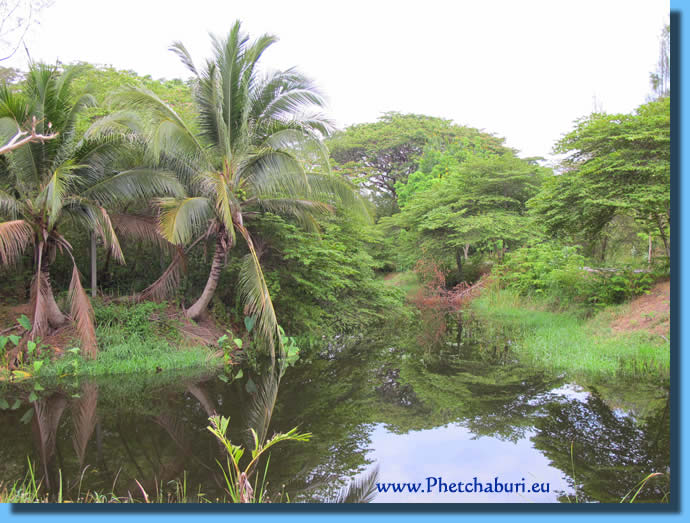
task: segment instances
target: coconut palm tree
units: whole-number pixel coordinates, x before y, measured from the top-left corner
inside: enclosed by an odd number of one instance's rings
[[[91,305],[83,289],[71,246],[64,235],[65,226],[71,226],[96,233],[117,260],[125,261],[107,209],[111,205],[138,199],[149,199],[154,196],[179,196],[184,191],[174,175],[153,169],[138,168],[119,171],[113,169],[113,161],[135,144],[122,135],[102,135],[98,137],[80,138],[75,133],[77,118],[81,110],[95,102],[91,95],[73,96],[71,85],[79,70],[76,66],[60,72],[56,66],[32,65],[21,93],[12,91],[5,86],[0,88],[0,138],[15,133],[34,117],[37,134],[45,135],[50,121],[50,132],[57,135],[50,140],[28,143],[4,155],[0,168],[0,264],[13,265],[29,246],[33,247],[35,275],[31,284],[32,338],[45,335],[51,329],[63,325],[67,318],[60,310],[54,298],[50,282],[50,266],[59,251],[73,260],[72,278],[69,290],[70,315],[75,322],[82,341],[84,355],[94,357],[97,350]]]
[[[102,122],[103,127],[123,125],[141,129],[141,123],[133,121],[131,110],[143,111],[150,125],[147,136],[148,143],[161,162],[175,166],[188,191],[184,198],[162,198],[158,200],[160,231],[167,240],[178,245],[189,245],[203,238],[215,238],[215,250],[207,282],[199,298],[186,311],[187,317],[194,319],[201,316],[210,303],[229,252],[237,243],[237,232],[249,249],[240,272],[240,289],[247,313],[256,317],[258,329],[273,350],[273,340],[280,340],[276,317],[251,236],[244,219],[265,211],[292,215],[307,227],[316,229],[315,215],[331,212],[336,205],[358,206],[365,213],[365,207],[352,186],[342,179],[331,175],[328,166],[328,154],[320,139],[332,130],[331,122],[311,108],[322,108],[325,100],[312,83],[294,69],[260,75],[257,66],[263,54],[277,39],[265,34],[251,43],[236,21],[226,39],[213,38],[213,56],[198,70],[185,46],[178,42],[171,48],[194,75],[196,83],[194,97],[198,114],[196,122],[186,122],[171,108],[146,89],[132,88],[117,97],[129,110]],[[161,297],[175,286],[177,257],[173,264],[142,296]]]

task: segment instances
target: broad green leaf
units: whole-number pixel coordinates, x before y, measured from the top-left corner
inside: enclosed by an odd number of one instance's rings
[[[255,317],[251,316],[245,316],[244,319],[244,323],[247,330],[247,332],[251,332],[254,326],[256,321]]]
[[[33,391],[32,391],[29,396],[29,402],[35,402],[38,398],[37,394]]]
[[[9,340],[16,346],[18,345],[20,341],[20,337],[16,335],[11,335],[7,337],[10,339]]]
[[[21,423],[26,424],[30,422],[32,418],[34,413],[34,410],[35,409],[31,408],[22,416],[21,420],[20,418]]]
[[[32,327],[30,321],[26,315],[22,314],[17,320],[18,322],[25,330],[30,331]]]
[[[35,383],[34,388],[35,391],[41,391],[45,390],[40,384],[41,383],[37,383],[39,382]],[[43,363],[41,362],[35,362],[38,363]]]
[[[234,378],[237,379],[241,379],[243,376],[243,371],[241,368],[237,373]]]
[[[7,401],[3,398],[0,398],[0,409],[4,410],[9,409],[9,405]]]

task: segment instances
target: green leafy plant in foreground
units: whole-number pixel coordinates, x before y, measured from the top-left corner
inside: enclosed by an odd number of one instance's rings
[[[255,487],[258,483],[258,478],[253,487],[250,479],[261,457],[269,448],[282,441],[309,441],[312,433],[299,433],[295,427],[286,433],[278,433],[266,442],[261,442],[257,433],[252,427],[250,431],[254,447],[251,451],[251,459],[247,467],[241,468],[240,461],[244,455],[246,449],[238,445],[234,445],[226,435],[230,418],[222,416],[213,416],[209,418],[211,424],[208,429],[224,446],[228,455],[227,462],[227,467],[223,469],[227,490],[233,502],[240,503],[265,502],[266,473],[269,461],[267,460],[262,480],[258,492],[255,492]]]

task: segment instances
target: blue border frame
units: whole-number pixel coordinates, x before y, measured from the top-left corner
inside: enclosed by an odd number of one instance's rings
[[[449,521],[464,517],[482,521],[499,521],[510,518],[511,523],[532,523],[537,520],[550,521],[554,518],[579,522],[585,516],[590,522],[649,517],[653,514],[666,520],[682,518],[683,502],[689,498],[688,483],[682,476],[688,469],[687,453],[681,453],[682,435],[688,433],[688,418],[681,419],[681,405],[688,402],[688,387],[683,387],[681,375],[687,376],[690,358],[681,358],[684,337],[682,326],[690,317],[681,306],[681,296],[688,296],[688,284],[679,270],[688,258],[687,245],[682,243],[682,239],[687,240],[688,216],[682,209],[681,202],[690,200],[689,188],[682,182],[682,174],[687,174],[688,168],[680,153],[690,150],[690,140],[687,133],[682,133],[682,123],[687,124],[690,111],[687,104],[682,104],[680,86],[687,83],[690,38],[685,37],[690,9],[684,0],[670,0],[672,15],[672,54],[673,60],[672,97],[672,203],[673,215],[672,240],[673,250],[672,261],[671,316],[673,349],[672,356],[672,505],[660,514],[658,506],[640,506],[581,505],[569,513],[563,513],[564,506],[543,505],[527,506],[474,505],[450,508],[442,505],[417,506],[389,505],[341,507],[281,506],[242,507],[222,508],[173,505],[151,506],[61,506],[45,505],[28,507],[0,505],[0,520],[46,523],[46,519],[56,523],[96,518],[106,520],[126,517],[130,522],[175,521],[202,517],[207,521],[226,521],[233,517],[245,520],[287,523],[295,522],[306,523],[327,517],[329,521],[344,522],[351,519],[405,522],[416,520],[423,514],[435,521]]]

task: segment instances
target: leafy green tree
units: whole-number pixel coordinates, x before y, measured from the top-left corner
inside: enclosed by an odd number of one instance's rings
[[[215,237],[215,250],[208,279],[201,295],[186,311],[188,317],[197,318],[206,310],[214,294],[228,254],[237,243],[236,232],[241,235],[249,251],[243,260],[238,279],[247,314],[256,316],[259,331],[272,347],[278,332],[275,312],[252,238],[245,225],[245,216],[268,211],[291,215],[306,227],[315,226],[314,215],[329,213],[334,203],[357,205],[358,199],[350,184],[327,173],[328,160],[319,138],[331,130],[329,120],[309,109],[323,105],[323,99],[312,83],[293,69],[260,76],[257,66],[263,54],[277,39],[267,34],[251,43],[236,21],[226,39],[213,39],[214,54],[203,69],[197,69],[182,43],[174,44],[173,49],[196,78],[194,95],[198,131],[151,91],[138,87],[122,93],[119,99],[131,109],[144,111],[151,124],[146,140],[160,161],[176,167],[188,190],[187,197],[159,199],[161,234],[176,245],[189,245],[203,238]],[[107,120],[103,126],[141,125],[126,111]],[[153,295],[173,287],[170,271],[157,281],[145,294]],[[321,172],[304,170],[306,156],[311,167],[320,166]]]
[[[82,287],[71,245],[64,236],[65,227],[73,226],[95,232],[118,260],[125,261],[107,209],[113,203],[162,195],[178,195],[183,191],[180,183],[171,175],[145,168],[117,171],[111,168],[112,161],[127,144],[109,137],[78,139],[74,130],[79,112],[95,102],[90,95],[73,96],[72,83],[79,72],[79,68],[68,68],[63,72],[47,65],[33,65],[22,90],[14,93],[4,86],[0,90],[0,137],[11,135],[32,117],[36,118],[36,130],[42,134],[50,131],[58,134],[53,139],[26,144],[8,154],[0,167],[0,213],[0,259],[4,265],[13,264],[29,246],[33,246],[35,275],[31,286],[32,306],[32,337],[43,336],[50,327],[58,327],[66,321],[53,296],[50,280],[50,267],[58,252],[67,254],[73,262],[72,278],[70,286],[71,315],[80,333],[84,354],[95,356],[96,346],[92,307]]]
[[[154,80],[148,75],[142,76],[131,70],[119,70],[109,66],[103,66],[82,62],[77,64],[82,73],[74,80],[74,92],[89,92],[95,100],[95,104],[84,109],[79,116],[76,128],[77,136],[85,133],[89,126],[97,120],[114,112],[109,103],[112,94],[117,92],[128,86],[138,86],[149,90],[167,103],[186,121],[192,121],[194,114],[192,87],[191,82],[184,82],[178,79],[168,80],[164,79]]]
[[[427,145],[432,144],[439,148],[444,145],[459,142],[481,144],[486,149],[493,152],[504,152],[503,140],[477,130],[456,125],[449,120],[429,116],[389,112],[380,117],[376,123],[356,124],[333,136],[327,143],[337,169],[372,194],[381,215],[387,215],[397,211],[397,203],[399,184],[407,182],[408,176],[418,169],[419,159]]]
[[[404,188],[406,199],[400,213],[381,221],[382,226],[401,229],[400,240],[416,260],[423,253],[443,260],[454,259],[460,280],[464,279],[462,267],[471,249],[476,252],[501,252],[521,244],[536,234],[532,221],[527,217],[525,203],[538,191],[545,169],[508,153],[501,155],[472,156],[463,161],[449,151],[437,157],[438,162],[430,170],[429,174],[422,173],[412,177],[414,188]]]
[[[291,311],[283,325],[292,332],[307,333],[318,340],[323,336],[329,339],[338,334],[358,332],[393,319],[397,313],[402,313],[402,299],[395,289],[388,286],[374,274],[379,265],[369,253],[370,247],[378,241],[373,227],[350,213],[340,210],[333,214],[319,218],[320,233],[306,231],[291,219],[268,213],[248,223],[256,245],[277,310]]]
[[[647,234],[654,232],[664,245],[666,255],[670,256],[670,99],[666,97],[640,106],[633,114],[594,114],[578,121],[577,126],[556,145],[555,152],[569,155],[562,163],[563,172],[547,180],[542,190],[529,204],[539,220],[553,236],[568,236],[591,243],[599,238],[607,225],[618,215],[632,217]],[[605,253],[602,247],[602,260]]]

